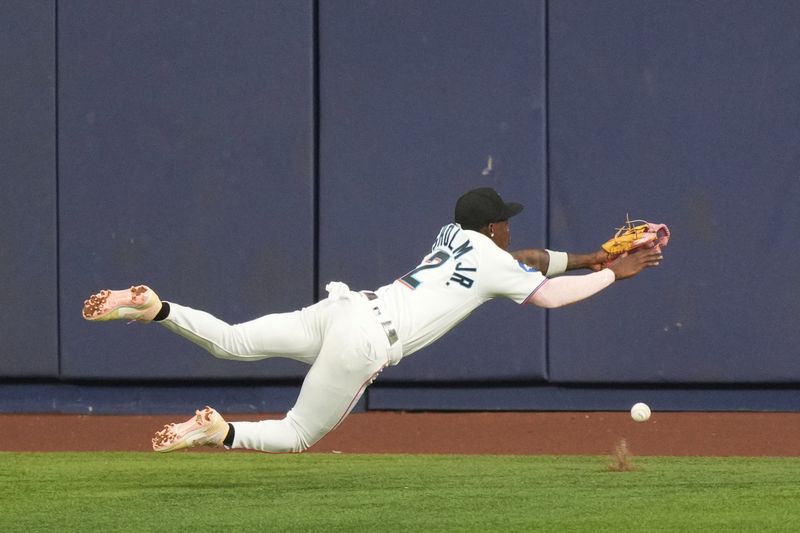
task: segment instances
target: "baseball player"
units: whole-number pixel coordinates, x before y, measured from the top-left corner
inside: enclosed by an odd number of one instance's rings
[[[390,284],[371,291],[353,291],[340,281],[327,284],[328,298],[295,312],[268,315],[242,324],[230,325],[207,313],[172,302],[161,301],[153,290],[143,285],[117,291],[104,290],[90,297],[83,306],[83,318],[92,321],[121,320],[147,322],[154,321],[200,346],[216,357],[239,361],[249,361],[273,357],[288,357],[311,365],[294,406],[282,420],[227,423],[217,411],[207,406],[184,423],[168,424],[152,440],[154,450],[164,452],[202,445],[276,452],[302,452],[340,424],[381,371],[436,341],[483,303],[499,297],[547,308],[560,307],[592,296],[618,280],[632,277],[646,268],[658,266],[663,257],[659,246],[621,257],[604,268],[610,254],[603,251],[580,255],[541,249],[530,249],[509,253],[510,231],[508,220],[524,208],[520,203],[506,203],[492,188],[478,188],[461,195],[455,207],[455,222],[445,225],[434,239],[430,252],[415,267]],[[578,267],[594,270],[584,275],[553,277]]]

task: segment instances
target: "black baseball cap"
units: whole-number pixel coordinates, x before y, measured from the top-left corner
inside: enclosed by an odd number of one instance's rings
[[[461,196],[458,200],[455,207],[455,220],[462,228],[477,231],[489,224],[506,220],[522,211],[524,205],[513,202],[504,202],[500,196],[493,188],[484,187],[470,190]]]

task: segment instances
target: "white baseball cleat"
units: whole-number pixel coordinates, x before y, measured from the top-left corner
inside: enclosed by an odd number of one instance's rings
[[[161,301],[155,292],[145,285],[138,285],[125,290],[102,290],[85,301],[82,313],[84,319],[91,321],[103,321],[119,319],[146,322],[152,321],[161,309]]]
[[[181,449],[202,446],[221,447],[229,429],[228,424],[216,410],[207,406],[202,410],[198,410],[193,417],[182,423],[165,425],[164,429],[157,432],[152,440],[153,450],[160,452],[169,452]]]

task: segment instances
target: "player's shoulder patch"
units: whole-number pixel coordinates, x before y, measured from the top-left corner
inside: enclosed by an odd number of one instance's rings
[[[521,261],[517,261],[517,263],[522,270],[533,273],[534,272],[538,272],[538,270],[533,267],[529,266],[522,262]]]

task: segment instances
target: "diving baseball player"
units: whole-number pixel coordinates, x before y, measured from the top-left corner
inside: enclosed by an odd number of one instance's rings
[[[372,291],[353,291],[340,282],[329,283],[327,299],[297,311],[266,316],[232,326],[205,312],[171,302],[162,302],[153,290],[142,285],[119,291],[104,290],[90,297],[83,306],[83,317],[91,321],[122,320],[158,323],[197,344],[218,358],[244,361],[275,357],[291,358],[311,365],[295,404],[282,420],[227,423],[217,411],[207,406],[185,422],[167,425],[153,437],[153,449],[164,452],[202,445],[276,452],[300,452],[310,447],[344,420],[365,390],[382,370],[431,344],[468,316],[474,309],[493,298],[506,297],[517,303],[556,308],[590,297],[618,280],[636,275],[645,268],[658,266],[663,256],[659,247],[621,257],[605,268],[601,267],[610,257],[603,251],[582,255],[538,249],[507,252],[510,241],[509,219],[523,210],[521,204],[504,202],[492,188],[471,189],[457,200],[454,223],[443,226],[434,240],[430,251],[418,265],[392,283]],[[551,277],[578,268],[589,268],[595,272],[576,276]]]

